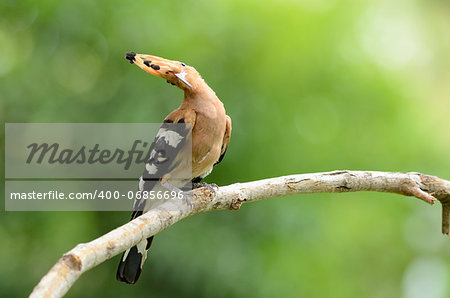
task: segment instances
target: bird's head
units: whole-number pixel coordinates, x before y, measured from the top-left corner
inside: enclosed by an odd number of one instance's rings
[[[152,74],[160,77],[164,79],[169,83],[189,92],[196,88],[199,81],[203,81],[200,75],[194,68],[183,63],[182,62],[170,60],[155,56],[143,54],[137,54],[133,52],[128,52],[125,57],[130,63],[134,63],[144,70]]]

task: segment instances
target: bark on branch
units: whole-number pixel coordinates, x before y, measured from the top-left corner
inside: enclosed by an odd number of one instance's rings
[[[364,191],[389,192],[409,196],[413,196],[430,204],[438,199],[442,205],[442,233],[450,235],[449,227],[450,217],[450,182],[437,177],[416,173],[378,172],[370,171],[335,171],[331,172],[294,175],[267,179],[245,183],[238,183],[218,188],[215,192],[207,188],[196,188],[191,207],[187,206],[182,200],[171,200],[128,223],[88,243],[79,244],[73,249],[65,254],[61,258],[41,280],[29,297],[61,297],[68,291],[81,274],[133,246],[143,239],[158,233],[184,218],[194,214],[214,210],[221,210],[225,209],[238,210],[243,203],[295,194],[314,193],[334,193]]]

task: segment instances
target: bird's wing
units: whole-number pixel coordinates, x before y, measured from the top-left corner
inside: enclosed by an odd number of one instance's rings
[[[191,158],[191,144],[189,141],[192,135],[192,128],[195,123],[195,112],[191,110],[176,110],[168,115],[161,126],[149,150],[150,154],[149,158],[145,165],[145,168],[139,182],[139,191],[144,192],[161,189],[161,180],[173,178],[178,179],[183,178],[178,186],[180,188],[192,179],[192,174],[190,162]],[[153,205],[154,200],[142,199],[135,200],[133,210],[132,219],[136,218]]]
[[[223,139],[221,150],[221,154],[218,160],[215,164],[216,165],[221,162],[224,157],[228,147],[230,141],[232,126],[231,118],[227,115],[226,116],[226,128]]]

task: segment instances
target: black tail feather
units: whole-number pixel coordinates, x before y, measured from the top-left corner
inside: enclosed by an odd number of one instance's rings
[[[141,267],[143,255],[138,251],[137,246],[133,246],[129,251],[125,259],[124,258],[126,252],[123,253],[120,261],[118,269],[116,275],[116,279],[119,281],[124,282],[128,284],[135,284],[138,280],[140,276],[142,268]],[[153,236],[147,238],[147,244],[145,249],[148,250],[151,245],[153,240]]]

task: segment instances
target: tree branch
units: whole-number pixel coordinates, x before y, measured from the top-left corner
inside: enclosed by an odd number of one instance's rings
[[[335,171],[332,172],[294,175],[274,178],[245,183],[238,183],[218,188],[216,192],[206,188],[199,188],[194,191],[195,195],[192,200],[192,207],[187,207],[183,200],[170,200],[130,222],[88,243],[79,244],[61,258],[41,280],[29,297],[61,297],[68,291],[81,274],[133,246],[143,239],[156,234],[188,216],[207,211],[228,209],[238,210],[243,203],[295,194],[316,193],[333,193],[363,191],[390,192],[418,198],[432,205],[436,199],[442,203],[442,233],[450,235],[449,227],[450,217],[450,182],[437,177],[415,173],[378,172],[370,171]]]

